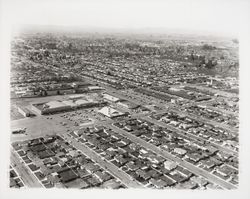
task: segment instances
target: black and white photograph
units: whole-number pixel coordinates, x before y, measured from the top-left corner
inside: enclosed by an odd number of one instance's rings
[[[135,190],[137,194],[142,193],[164,193],[163,197],[167,198],[169,192],[180,194],[184,198],[183,191],[200,194],[199,198],[210,197],[206,194],[211,191],[220,199],[224,193],[228,197],[246,198],[250,196],[246,188],[250,183],[249,172],[245,165],[249,163],[249,132],[247,126],[248,113],[243,103],[248,103],[245,92],[247,84],[241,79],[248,78],[244,63],[249,57],[244,54],[247,44],[245,30],[250,27],[247,23],[250,2],[246,0],[200,0],[155,0],[139,0],[69,1],[11,0],[1,2],[1,60],[2,86],[1,97],[3,121],[4,125],[1,131],[3,144],[1,151],[4,155],[1,168],[6,176],[1,183],[0,189],[9,190],[0,198],[10,198],[14,193],[21,198],[30,192],[42,198],[38,193],[54,190],[70,195],[70,191],[77,191],[78,196],[92,190],[106,192],[124,193]]]

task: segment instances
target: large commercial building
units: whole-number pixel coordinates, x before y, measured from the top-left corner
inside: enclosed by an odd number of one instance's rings
[[[108,106],[107,106],[105,107],[104,107],[98,111],[100,113],[107,117],[112,118],[124,115],[126,114],[115,109]]]
[[[88,86],[88,90],[91,91],[99,91],[104,90],[102,87],[96,86]]]
[[[32,104],[32,109],[38,113],[42,115],[42,114],[46,114],[58,112],[63,111],[70,110],[71,108],[71,106],[59,101],[49,101],[51,102],[44,103]]]
[[[32,109],[36,112],[40,114],[46,114],[58,112],[71,110],[79,108],[88,108],[96,106],[97,106],[102,103],[100,103],[91,99],[75,99],[73,100],[69,99],[71,100],[57,101],[52,101],[44,103],[32,104]]]

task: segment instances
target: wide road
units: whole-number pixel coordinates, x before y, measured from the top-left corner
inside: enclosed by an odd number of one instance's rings
[[[90,157],[91,159],[97,163],[103,168],[108,171],[114,176],[119,179],[122,183],[128,187],[135,188],[142,188],[143,186],[138,182],[132,178],[126,173],[113,164],[104,159],[98,154],[93,150],[89,148],[85,145],[82,143],[77,142],[77,141],[69,136],[70,135],[65,134],[64,137],[68,140],[66,141],[71,141],[71,145],[72,145],[83,153]]]
[[[211,124],[211,125],[220,127],[228,131],[229,132],[234,134],[238,134],[238,129],[230,126],[226,124],[221,123],[211,120],[205,118],[200,116],[198,118],[195,114],[184,112],[186,111],[181,111],[173,106],[173,104],[169,103],[168,102],[169,109],[172,111],[177,113],[181,115],[184,115],[191,118],[204,123]],[[137,104],[141,104],[142,103],[138,100],[132,99],[125,96],[124,95],[124,94],[119,91],[112,89],[113,90],[107,93],[109,93],[119,98],[127,100]],[[163,104],[159,103],[154,103],[158,106],[162,108],[163,106]],[[145,100],[149,103],[152,103],[152,101],[149,101],[144,98],[142,99]],[[150,91],[152,90],[147,88],[148,91]],[[138,96],[134,96],[134,97],[139,98]],[[156,92],[158,91],[153,91]],[[160,91],[159,93],[161,93]],[[163,94],[165,94],[164,92]],[[166,110],[167,112],[167,109]]]
[[[225,124],[220,123],[215,121],[209,120],[205,118],[199,117],[201,116],[197,117],[196,115],[185,112],[181,112],[175,108],[169,103],[168,104],[172,109],[174,111],[184,115],[188,116],[201,122],[205,122],[205,123],[220,127],[234,134],[236,134],[238,133],[238,129]],[[102,87],[106,88],[108,91],[108,93],[112,94],[117,97],[130,101],[137,104],[141,104],[141,103],[138,99],[142,97],[134,96],[134,98],[138,98],[136,99],[131,99],[131,98],[124,96],[124,94],[117,90],[106,85],[102,85]],[[190,84],[184,84],[191,87],[194,87],[200,89],[205,89],[210,91],[214,93],[218,93],[224,96],[229,97],[233,97],[237,96],[237,94],[229,93],[227,92],[214,89],[196,85]],[[97,81],[89,77],[86,77],[86,79],[92,83],[97,83]],[[162,104],[158,103],[154,103],[158,106],[162,107]],[[149,101],[144,98],[142,99],[145,100],[149,103],[152,103],[152,101]],[[157,91],[153,90],[155,92],[161,93],[166,95],[166,93],[164,93]],[[147,88],[143,88],[143,89],[147,89],[148,91],[152,91],[151,89]],[[168,94],[168,96],[174,96],[169,94]]]
[[[195,140],[208,143],[219,150],[224,151],[228,153],[233,155],[234,156],[238,156],[238,153],[234,151],[227,148],[223,147],[222,146],[208,140],[192,134],[180,129],[176,128],[172,126],[156,120],[156,119],[151,118],[147,117],[143,117],[142,119],[147,120],[145,121],[151,122],[159,126],[164,127],[177,133],[183,136],[188,138],[189,139]]]
[[[188,117],[192,118],[198,121],[210,124],[214,126],[217,126],[222,128],[234,134],[236,134],[238,133],[238,129],[230,126],[229,125],[218,122],[211,120],[205,118],[201,116],[198,116],[194,114],[183,111],[179,111],[181,110],[175,108],[172,104],[168,103],[169,107],[172,111],[182,115],[184,115]],[[159,94],[163,94],[167,95],[165,93],[149,89],[150,88],[143,88],[149,91],[156,92],[161,93]],[[159,106],[162,104],[156,104]],[[171,96],[173,95],[169,95],[167,96]]]
[[[36,177],[34,175],[21,161],[17,154],[16,155],[14,151],[13,150],[12,148],[11,153],[11,161],[12,165],[16,165],[14,166],[13,166],[19,175],[22,179],[25,185],[28,187],[38,188],[43,187],[38,181]]]
[[[132,141],[138,143],[142,146],[152,151],[157,154],[158,154],[167,159],[169,159],[175,162],[180,163],[178,164],[186,168],[195,174],[199,176],[201,176],[218,185],[224,188],[229,189],[236,189],[237,187],[211,174],[206,171],[199,168],[193,165],[192,164],[182,160],[182,159],[176,157],[169,153],[165,151],[160,149],[154,145],[151,144],[139,138],[124,130],[112,125],[107,125],[108,128],[112,128],[111,129],[125,137],[129,138]]]
[[[224,109],[212,106],[211,103],[213,102],[209,101],[205,101],[200,102],[196,102],[192,104],[195,105],[202,105],[207,107],[207,108],[220,113],[223,114],[230,116],[233,116],[237,118],[239,117],[239,113],[238,112],[234,112],[229,110]]]
[[[179,114],[180,115],[186,116],[187,117],[191,117],[189,118],[194,119],[201,122],[213,125],[214,126],[216,126],[224,129],[229,132],[233,134],[238,134],[238,129],[233,127],[231,127],[228,125],[221,123],[211,120],[205,119],[204,117],[195,115],[196,114],[188,113],[183,111],[177,110],[179,109],[173,108],[171,106],[170,110]]]
[[[238,97],[238,95],[234,93],[230,93],[225,91],[219,90],[212,88],[204,86],[193,84],[185,84],[185,86],[188,86],[202,90],[205,90],[210,91],[210,92],[219,94],[225,97],[230,97],[228,98],[234,97]]]

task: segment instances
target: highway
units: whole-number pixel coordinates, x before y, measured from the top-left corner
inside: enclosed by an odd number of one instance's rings
[[[83,154],[85,154],[90,157],[93,161],[97,163],[103,168],[109,172],[114,176],[119,179],[122,183],[128,187],[135,188],[142,188],[143,186],[138,182],[132,178],[126,173],[113,164],[104,159],[98,154],[93,150],[89,148],[82,143],[77,142],[77,141],[69,136],[70,135],[65,134],[64,137],[68,140],[66,141],[71,141],[71,144],[76,148],[81,151],[82,151]]]
[[[36,177],[34,175],[21,161],[17,154],[16,155],[14,151],[13,150],[12,148],[11,153],[11,161],[12,165],[16,165],[14,166],[13,166],[18,173],[19,175],[22,179],[24,183],[27,187],[38,188],[44,187],[38,182],[38,181]]]
[[[165,151],[160,149],[154,145],[151,144],[135,136],[130,133],[115,126],[111,125],[107,125],[108,128],[112,128],[111,129],[125,137],[129,138],[132,141],[138,143],[142,146],[167,159],[169,159],[175,162],[180,163],[178,164],[186,168],[195,174],[199,176],[201,176],[218,185],[226,189],[233,189],[237,188],[237,187],[211,174],[206,171],[195,166],[181,159],[176,157]]]

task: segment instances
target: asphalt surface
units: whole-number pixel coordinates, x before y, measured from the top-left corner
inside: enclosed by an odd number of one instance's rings
[[[12,150],[11,153],[11,161],[12,165],[16,165],[14,166],[13,166],[18,173],[19,175],[22,179],[24,183],[27,187],[38,188],[43,187],[38,181],[36,177],[34,175],[21,161],[17,154]]]
[[[28,117],[18,120],[11,121],[11,130],[13,130],[21,128],[26,128],[26,134],[11,134],[11,142],[32,139],[48,135],[52,135],[65,133],[68,131],[72,131],[76,130],[80,128],[84,128],[92,126],[101,125],[108,123],[112,123],[114,121],[106,119],[102,121],[95,121],[94,123],[86,124],[82,126],[75,126],[74,124],[74,120],[70,121],[65,118],[61,117],[57,114],[53,115],[49,115],[47,116],[45,115],[37,116],[33,118]],[[68,125],[63,126],[63,122]],[[53,119],[47,119],[48,117]],[[66,114],[68,113],[63,113]]]
[[[234,93],[230,93],[225,91],[218,90],[216,89],[203,86],[191,84],[186,84],[186,86],[188,86],[202,90],[205,90],[210,91],[210,92],[219,94],[225,97],[237,97],[238,95]]]
[[[141,118],[144,119],[149,122],[151,122],[159,126],[165,127],[185,137],[192,138],[190,139],[201,141],[208,143],[212,146],[213,146],[218,149],[222,151],[224,151],[228,153],[233,155],[234,156],[238,156],[238,153],[234,151],[227,148],[221,146],[208,140],[192,134],[187,132],[188,131],[181,130],[179,129],[164,123],[156,120],[152,118],[146,117]],[[188,135],[185,135],[186,134]]]
[[[93,161],[97,163],[103,168],[108,171],[114,176],[119,179],[122,183],[128,187],[135,188],[139,188],[143,186],[140,183],[133,179],[126,173],[113,164],[104,159],[98,154],[93,150],[84,145],[84,143],[80,143],[66,134],[66,135],[63,136],[68,140],[66,141],[71,141],[71,145],[72,145],[85,154],[90,157]]]
[[[197,116],[191,113],[188,113],[184,111],[180,111],[180,110],[175,108],[172,104],[168,103],[169,108],[170,110],[179,114],[187,116],[198,121],[208,123],[206,124],[211,124],[211,125],[220,127],[226,130],[231,133],[236,134],[238,134],[238,129],[230,126],[226,124],[224,124],[211,120],[209,120],[200,116],[197,117]],[[137,104],[141,104],[141,102],[137,100],[126,97],[124,94],[117,93],[120,92],[113,89],[113,92],[108,92],[111,94],[122,99],[125,99],[132,102]],[[157,106],[162,107],[162,104],[160,103],[155,103]],[[149,103],[152,103],[150,102],[148,100],[148,104]],[[150,89],[146,89],[149,90],[150,92]],[[139,97],[137,96],[136,96],[137,98]],[[146,99],[143,100],[145,100],[147,101]]]
[[[237,188],[237,187],[227,182],[226,182],[219,178],[195,166],[181,159],[174,156],[167,152],[162,150],[155,146],[137,137],[126,131],[112,125],[107,125],[107,127],[112,129],[116,132],[128,138],[134,142],[138,143],[142,146],[165,158],[173,161],[178,163],[185,168],[186,168],[195,174],[199,176],[201,176],[218,185],[226,189],[233,189]]]
[[[181,111],[178,109],[177,109],[170,105],[170,109],[173,111],[183,115],[188,116],[191,118],[196,119],[198,121],[203,122],[216,126],[218,126],[230,132],[235,134],[238,133],[238,129],[237,129],[226,124],[222,124],[222,123],[211,120],[209,120],[201,116],[198,116],[198,118],[195,114],[184,112],[186,111]],[[166,94],[158,91],[157,91],[153,91],[156,92],[164,94]],[[151,91],[153,90],[147,88],[146,90]],[[172,95],[168,95],[168,96],[172,96]],[[159,105],[161,104],[156,104]],[[175,97],[177,96],[175,96],[173,95]]]
[[[193,104],[198,105],[204,105],[208,108],[212,110],[216,111],[220,113],[233,116],[237,118],[238,116],[239,118],[239,113],[237,112],[233,112],[229,110],[226,110],[221,108],[215,107],[211,105],[212,102],[211,101],[207,101],[207,102],[202,101],[200,102],[196,102]]]
[[[233,134],[238,134],[238,129],[237,129],[233,127],[231,127],[228,125],[221,123],[211,120],[206,119],[200,116],[194,115],[196,114],[189,113],[182,111],[177,110],[179,109],[173,108],[171,106],[170,110],[177,113],[181,115],[183,115],[204,123],[211,124],[211,125],[219,127],[224,129]]]
[[[74,126],[74,121],[68,121],[64,118],[62,118],[58,115],[52,116],[39,116],[32,118],[27,118],[11,121],[11,129],[23,128],[27,127],[27,135],[11,135],[11,141],[15,141],[31,139],[47,135],[63,134],[66,139],[71,141],[71,144],[87,155],[94,161],[121,181],[125,186],[136,188],[143,187],[140,183],[133,179],[126,173],[113,164],[105,160],[93,150],[67,135],[67,130],[72,130],[79,129],[79,126]],[[135,136],[130,133],[112,125],[112,120],[105,120],[103,121],[96,121],[92,124],[84,126],[106,126],[110,128],[133,141],[138,143],[142,146],[149,149],[165,158],[176,162],[191,171],[196,175],[201,176],[218,185],[227,189],[233,189],[237,187],[211,174],[206,171],[195,166],[179,158],[174,156],[167,152]],[[22,163],[17,155],[12,150],[11,155],[11,162],[15,164],[15,168],[24,182],[29,187],[42,187],[42,186],[32,172]],[[181,111],[169,103],[169,108],[165,108],[157,113],[163,113],[169,111],[177,112],[179,114],[188,116],[196,120],[224,128],[226,130],[233,133],[238,133],[238,129],[234,129],[226,125],[199,117],[195,115]],[[141,100],[136,100],[141,99],[149,103],[149,104],[153,102],[148,99],[143,97],[134,96],[136,99],[124,96],[121,92],[107,86],[102,87],[109,89],[109,93],[115,96],[138,104],[142,104]],[[166,124],[150,118],[146,117],[153,113],[140,113],[138,114],[132,114],[132,118],[142,118],[161,126],[166,127],[184,136],[184,131],[175,128]],[[237,155],[237,152],[232,151],[214,143],[208,142],[212,145],[221,150]],[[208,141],[192,134],[188,134],[185,130],[186,136],[193,138],[191,139],[206,141]],[[160,107],[164,107],[162,103],[154,103]],[[222,95],[225,92],[220,93],[220,91],[214,90],[213,91]],[[66,126],[62,125],[62,121],[68,124]],[[51,117],[54,119],[46,119],[46,117]],[[194,85],[188,85],[195,87]],[[203,87],[199,88],[203,90]],[[198,89],[200,86],[197,86]]]

